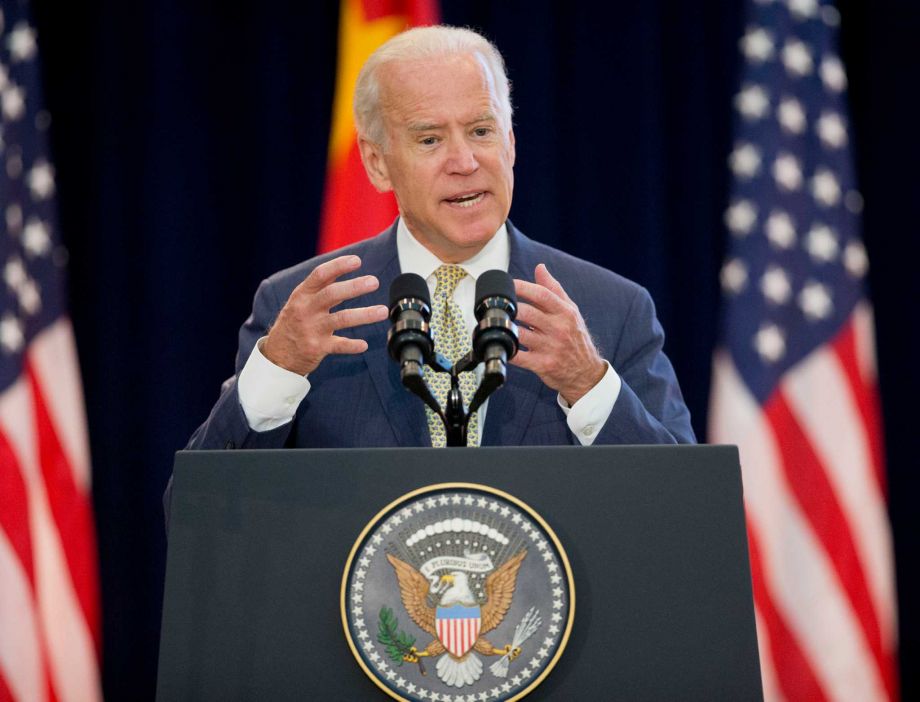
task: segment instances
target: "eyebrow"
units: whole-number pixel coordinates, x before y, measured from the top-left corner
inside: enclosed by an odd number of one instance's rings
[[[444,128],[444,124],[432,122],[420,122],[418,123],[410,124],[408,128],[410,132],[418,132],[433,131]],[[478,115],[463,126],[468,126],[482,122],[493,122],[498,120],[492,112],[485,112]]]

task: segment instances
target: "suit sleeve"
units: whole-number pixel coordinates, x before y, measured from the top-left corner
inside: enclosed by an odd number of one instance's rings
[[[283,305],[269,281],[263,281],[256,293],[252,313],[240,329],[239,344],[236,361],[236,374],[223,383],[220,396],[207,419],[195,432],[188,442],[187,449],[231,449],[282,448],[290,434],[292,423],[288,423],[270,431],[256,432],[251,429],[239,401],[237,380],[258,339],[265,335]]]
[[[650,444],[695,443],[695,436],[691,426],[689,412],[683,400],[673,367],[663,351],[664,332],[657,319],[653,302],[647,291],[641,287],[636,290],[610,362],[621,378],[621,389],[608,419],[595,440],[593,445],[616,444]]]

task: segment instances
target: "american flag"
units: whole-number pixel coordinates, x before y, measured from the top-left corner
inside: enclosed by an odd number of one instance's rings
[[[0,229],[0,263],[3,281],[0,285],[0,561],[0,701],[101,700],[99,672],[100,625],[95,541],[90,498],[90,463],[76,352],[64,305],[63,269],[66,255],[56,241],[54,169],[47,155],[48,113],[41,109],[35,28],[30,24],[25,3],[12,1],[0,4]]]
[[[864,286],[868,259],[860,237],[861,198],[855,184],[846,107],[846,75],[837,51],[838,12],[832,5],[814,0],[751,0],[740,48],[743,60],[741,85],[736,97],[736,140],[729,159],[733,192],[724,218],[731,237],[721,277],[724,299],[722,341],[714,360],[710,441],[740,445],[756,614],[765,697],[769,700],[882,700],[896,698],[896,616],[891,539],[886,507],[885,474],[877,393],[872,314]]]

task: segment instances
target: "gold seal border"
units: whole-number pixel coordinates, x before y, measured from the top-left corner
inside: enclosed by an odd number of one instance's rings
[[[395,510],[398,506],[419,496],[432,492],[456,489],[468,489],[481,491],[498,496],[520,507],[536,521],[550,537],[560,556],[565,570],[569,591],[569,613],[565,629],[556,652],[539,676],[524,689],[506,701],[511,702],[522,699],[542,683],[558,662],[566,647],[573,627],[575,608],[575,588],[571,566],[564,547],[549,524],[531,507],[519,499],[500,489],[476,483],[456,482],[434,484],[416,489],[396,499],[383,508],[371,519],[358,536],[349,554],[343,573],[340,600],[341,617],[345,636],[352,654],[365,674],[382,690],[391,697],[402,702],[412,702],[397,693],[379,679],[368,667],[352,638],[347,615],[346,598],[347,584],[353,561],[361,544],[373,528],[378,525],[384,516]]]

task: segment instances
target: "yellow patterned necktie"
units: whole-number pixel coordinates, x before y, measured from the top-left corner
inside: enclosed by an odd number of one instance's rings
[[[465,327],[460,307],[453,299],[454,292],[458,284],[467,274],[459,265],[442,265],[435,271],[436,283],[430,323],[436,350],[449,359],[452,365],[471,349],[471,338]],[[426,377],[428,388],[443,408],[450,388],[450,376],[445,373],[437,373],[428,368]],[[446,447],[446,432],[442,421],[431,409],[426,407],[432,447]],[[460,374],[460,387],[465,405],[468,406],[476,389],[475,373],[471,371]],[[479,446],[478,411],[471,416],[468,425],[467,446]]]

